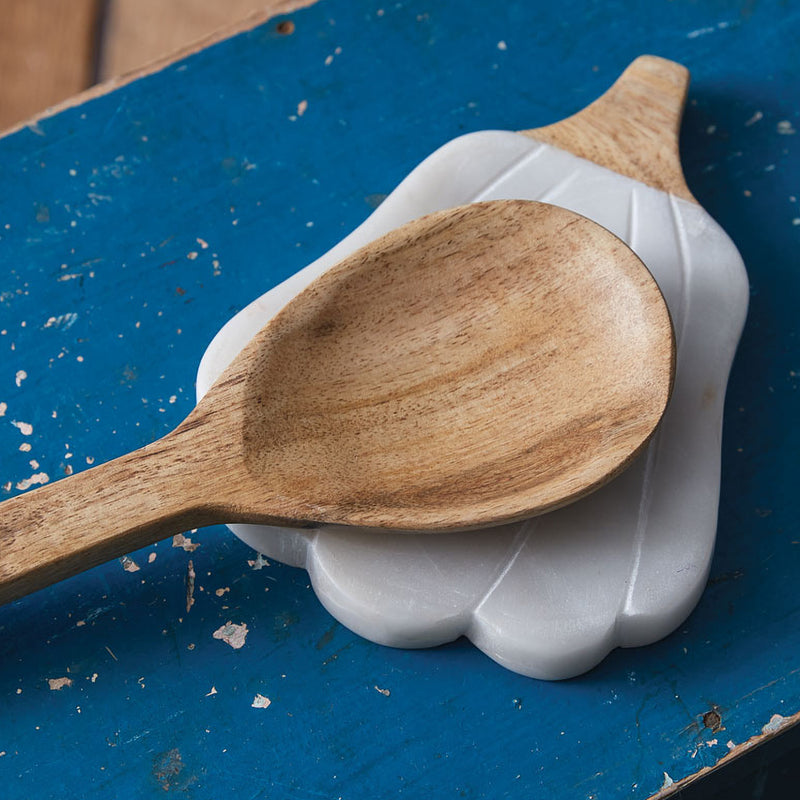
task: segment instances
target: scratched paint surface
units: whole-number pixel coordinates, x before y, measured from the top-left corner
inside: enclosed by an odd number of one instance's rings
[[[294,15],[295,32],[280,35],[274,21],[113,93],[0,140],[0,499],[146,444],[178,423],[191,408],[196,365],[211,336],[240,307],[316,257],[356,226],[416,163],[443,142],[472,129],[525,129],[557,120],[597,97],[635,56],[647,51],[685,62],[695,77],[683,130],[684,160],[690,187],[741,248],[753,284],[750,317],[732,378],[727,404],[719,540],[708,591],[684,628],[654,647],[615,652],[593,673],[564,683],[540,683],[505,672],[464,641],[420,653],[391,650],[365,642],[333,622],[316,601],[304,572],[261,560],[219,526],[160,543],[0,609],[0,777],[3,797],[162,797],[165,790],[187,797],[360,797],[402,792],[411,796],[616,798],[649,796],[800,710],[800,602],[792,588],[800,575],[800,534],[796,496],[798,442],[800,171],[797,136],[800,11],[780,2],[675,2],[640,5],[566,0],[554,7],[518,2],[367,3],[329,0]]]

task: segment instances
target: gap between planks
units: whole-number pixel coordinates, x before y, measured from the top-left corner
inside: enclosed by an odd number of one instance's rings
[[[176,61],[233,36],[252,29],[274,17],[287,14],[313,4],[314,0],[231,0],[223,6],[211,0],[175,0],[171,4],[158,0],[78,0],[17,0],[4,8],[5,18],[0,26],[0,73],[5,77],[0,89],[0,138],[116,89],[144,76],[160,71]],[[91,85],[97,76],[101,82]]]

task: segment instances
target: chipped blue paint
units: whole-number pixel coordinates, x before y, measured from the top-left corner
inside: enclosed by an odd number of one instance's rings
[[[297,31],[286,37],[271,22],[112,93],[0,140],[0,498],[42,472],[52,480],[143,444],[171,429],[192,407],[195,366],[215,330],[244,304],[316,257],[356,225],[420,159],[444,142],[468,130],[529,128],[557,120],[597,97],[635,56],[648,51],[686,63],[694,75],[682,144],[688,180],[697,197],[733,236],[747,263],[753,289],[750,316],[728,393],[719,542],[709,589],[683,629],[654,647],[613,653],[596,671],[565,683],[538,683],[506,672],[464,643],[409,653],[371,645],[335,624],[317,602],[302,571],[260,562],[221,527],[193,533],[194,551],[164,543],[130,555],[137,571],[116,561],[0,610],[0,775],[4,797],[163,797],[165,789],[191,797],[307,797],[412,796],[641,798],[721,758],[735,745],[800,710],[800,611],[794,585],[800,572],[800,535],[796,502],[800,357],[797,328],[800,169],[797,152],[800,10],[780,2],[591,3],[391,2],[329,0],[293,16]],[[212,635],[229,621],[249,630],[239,650]],[[186,612],[188,561],[194,570],[194,605]],[[711,709],[721,715],[721,730],[703,724]],[[258,694],[271,700],[267,708],[251,707]],[[60,690],[47,681],[70,678]]]

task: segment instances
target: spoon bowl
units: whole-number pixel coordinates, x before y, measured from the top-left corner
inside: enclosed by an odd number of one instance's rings
[[[670,316],[657,285],[641,261],[623,242],[594,222],[559,207],[529,201],[509,200],[473,204],[432,214],[403,226],[351,255],[297,296],[248,344],[180,427],[156,443],[100,467],[3,503],[0,507],[0,603],[186,528],[221,522],[251,522],[297,526],[332,523],[398,530],[439,531],[485,527],[546,512],[593,492],[623,470],[645,446],[666,408],[674,378],[675,346]]]

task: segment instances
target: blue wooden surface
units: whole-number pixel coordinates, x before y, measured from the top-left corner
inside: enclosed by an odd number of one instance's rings
[[[797,495],[800,253],[800,168],[796,130],[800,128],[800,8],[775,1],[491,3],[487,0],[386,3],[326,0],[293,16],[295,33],[281,36],[271,22],[107,95],[0,140],[0,498],[11,496],[35,473],[57,478],[147,443],[175,426],[192,407],[195,367],[211,336],[236,310],[340,240],[423,156],[460,133],[487,128],[522,129],[557,121],[599,95],[636,55],[651,52],[681,61],[694,73],[681,144],[690,188],[735,240],[744,257],[752,283],[751,312],[727,396],[719,538],[710,584],[696,612],[671,638],[645,649],[618,651],[587,676],[561,683],[540,683],[508,673],[463,641],[430,651],[406,652],[368,644],[334,622],[317,603],[304,572],[275,564],[254,570],[252,553],[220,526],[191,535],[200,546],[191,553],[166,542],[131,555],[140,569],[129,573],[118,560],[0,609],[0,797],[163,797],[165,790],[190,798],[377,797],[645,797],[719,759],[771,720],[800,711],[800,537]],[[248,625],[247,641],[238,651],[211,636],[227,620]],[[196,572],[195,606],[185,611],[188,560]],[[723,730],[705,727],[702,716],[715,708]],[[257,693],[272,700],[268,708],[250,707]],[[73,684],[53,690],[47,680],[66,677]]]

